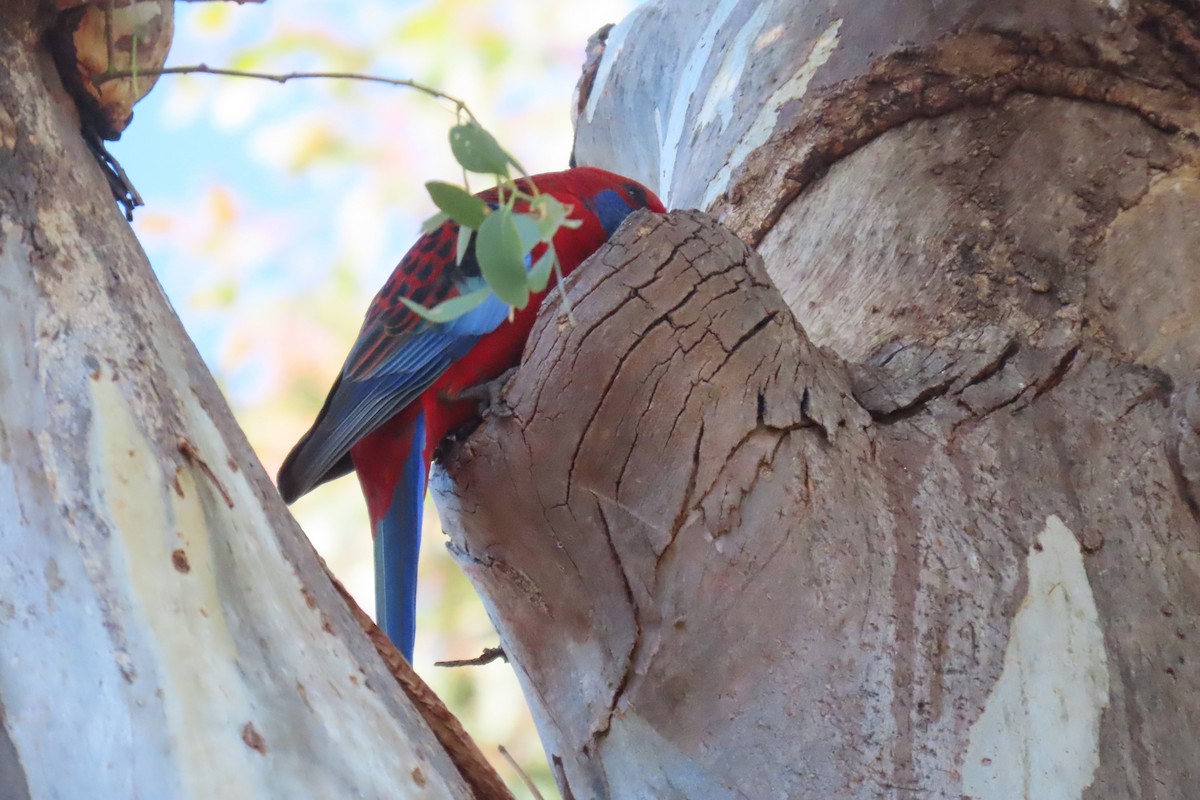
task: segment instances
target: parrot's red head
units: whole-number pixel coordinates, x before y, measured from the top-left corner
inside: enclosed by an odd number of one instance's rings
[[[576,229],[562,228],[554,239],[564,274],[568,274],[606,241],[620,226],[627,216],[640,208],[656,213],[664,213],[665,209],[661,201],[648,189],[636,181],[605,170],[589,167],[578,167],[562,172],[533,176],[538,191],[548,193],[574,208],[570,217],[582,221],[582,226]]]
[[[579,167],[567,171],[534,177],[539,191],[545,191],[557,196],[568,195],[581,200],[584,207],[593,214],[603,229],[605,238],[611,236],[629,214],[638,209],[645,209],[658,214],[666,211],[658,197],[637,181],[601,169],[589,167]]]

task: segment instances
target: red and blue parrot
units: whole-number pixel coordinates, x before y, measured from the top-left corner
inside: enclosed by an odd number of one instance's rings
[[[466,314],[445,323],[432,323],[408,309],[401,297],[428,307],[483,286],[473,240],[460,263],[456,263],[457,224],[449,220],[423,237],[408,251],[371,304],[358,337],[314,424],[288,455],[278,474],[278,488],[289,504],[321,483],[356,471],[366,500],[374,539],[377,622],[410,662],[414,643],[417,564],[425,489],[433,453],[444,437],[478,414],[478,402],[461,396],[467,390],[495,379],[518,363],[542,297],[534,296],[525,308],[514,311],[493,295]],[[608,239],[633,210],[644,208],[661,214],[665,207],[648,189],[629,179],[596,168],[578,168],[533,176],[536,189],[571,207],[571,218],[583,223],[577,228],[560,228],[553,241],[564,275],[572,271]],[[496,203],[495,189],[478,195],[488,203]],[[517,182],[526,193],[532,191],[525,181]],[[537,248],[527,262],[541,255]]]

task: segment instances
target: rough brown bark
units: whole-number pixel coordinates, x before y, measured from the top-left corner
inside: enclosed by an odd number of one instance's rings
[[[516,417],[488,422],[450,462],[441,504],[456,552],[487,600],[525,687],[567,797],[1191,798],[1200,777],[1200,544],[1194,482],[1200,475],[1196,251],[1200,251],[1196,9],[1182,3],[926,4],[771,4],[726,0],[686,14],[681,3],[651,3],[614,31],[581,111],[577,156],[655,183],[674,206],[704,205],[756,247],[763,263],[712,222],[690,213],[627,225],[612,247],[568,282],[577,326],[547,314],[508,393]],[[590,120],[618,109],[640,109],[618,136]],[[777,43],[739,66],[736,54],[765,40]]]

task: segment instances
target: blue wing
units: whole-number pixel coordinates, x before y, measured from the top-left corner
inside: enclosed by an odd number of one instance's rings
[[[408,309],[398,298],[405,297],[431,307],[451,297],[483,287],[472,245],[460,265],[454,263],[452,246],[457,237],[457,226],[447,222],[438,230],[423,237],[410,250],[372,304],[358,338],[316,421],[288,456],[280,470],[277,483],[285,501],[290,503],[321,483],[351,471],[349,452],[353,446],[419,397],[453,363],[467,354],[481,336],[496,330],[507,318],[509,308],[493,295],[463,316],[444,324],[430,323]]]

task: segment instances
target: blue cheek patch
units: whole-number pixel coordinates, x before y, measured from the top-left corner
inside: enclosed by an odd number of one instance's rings
[[[615,190],[605,189],[596,195],[588,204],[599,220],[607,236],[611,237],[627,216],[631,213],[632,209],[628,204]]]

